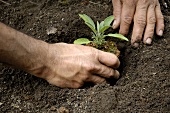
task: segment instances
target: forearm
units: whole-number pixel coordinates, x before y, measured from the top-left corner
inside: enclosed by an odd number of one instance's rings
[[[45,43],[45,42],[34,39],[24,34],[6,26],[0,22],[0,62],[1,62],[16,66],[38,77],[40,77],[46,80],[51,84],[61,87],[78,88],[82,86],[85,82],[89,82],[100,83],[106,80],[104,78],[114,78],[112,77],[118,78],[120,73],[116,70],[120,63],[117,57],[113,54],[100,51],[94,48],[80,45],[68,44],[64,43],[50,44]]]
[[[40,64],[42,61],[42,59],[45,60],[45,55],[47,55],[48,50],[48,44],[42,41],[34,39],[24,34],[9,27],[1,23],[0,24],[0,62],[15,66],[21,68],[25,70],[26,69],[34,69],[35,66],[36,68],[38,67],[33,65],[37,64],[35,62],[39,61]],[[42,54],[39,54],[40,53]]]

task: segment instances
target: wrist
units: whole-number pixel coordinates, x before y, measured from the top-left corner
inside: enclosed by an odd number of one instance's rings
[[[21,68],[26,71],[30,73],[39,77],[43,78],[45,78],[41,76],[44,74],[42,74],[46,68],[47,67],[46,63],[47,65],[49,54],[48,55],[49,51],[48,53],[49,49],[49,44],[45,42],[39,40],[35,40],[35,42],[30,45],[32,47],[29,47],[27,53],[25,57],[25,62],[23,61],[21,61]]]
[[[37,40],[20,32],[13,29],[1,23],[0,24],[0,62],[8,64],[22,69],[33,74],[35,73],[34,71],[38,68],[43,68],[46,62],[47,57],[48,53],[48,46],[49,44],[40,40]]]

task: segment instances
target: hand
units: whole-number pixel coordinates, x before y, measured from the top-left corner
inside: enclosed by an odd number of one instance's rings
[[[140,46],[139,45],[139,41],[141,41],[143,36],[144,36],[143,41],[146,44],[151,44],[154,32],[155,27],[156,25],[156,31],[157,35],[161,36],[163,35],[164,27],[164,21],[162,13],[160,7],[159,1],[157,0],[112,0],[113,5],[114,9],[113,14],[115,16],[115,20],[113,24],[113,28],[115,29],[119,27],[120,26],[119,34],[120,33],[124,35],[128,35],[130,25],[133,19],[134,22],[133,33],[132,32],[131,44],[136,47]]]
[[[104,79],[112,77],[117,78],[119,77],[119,72],[114,69],[118,68],[120,63],[117,57],[113,54],[105,52],[100,51],[94,48],[80,45],[69,44],[61,43],[53,44],[49,44],[43,41],[35,39],[31,37],[13,29],[1,23],[0,24],[0,62],[13,66],[20,68],[38,77],[45,79],[52,84],[60,87],[77,88],[81,87],[85,82],[89,82],[100,83],[106,80]]]
[[[48,55],[44,60],[43,66],[38,66],[38,69],[34,68],[32,72],[29,72],[39,77],[46,79],[49,83],[60,87],[77,88],[81,87],[85,82],[92,82],[97,84],[105,81],[105,78],[109,78],[111,77],[118,78],[119,76],[119,72],[114,69],[118,68],[120,63],[117,57],[113,54],[105,52],[103,52],[94,48],[80,45],[68,44],[62,43],[59,43],[55,44],[49,44]]]

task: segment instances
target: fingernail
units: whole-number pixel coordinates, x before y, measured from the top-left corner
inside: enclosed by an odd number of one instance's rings
[[[150,44],[152,43],[152,39],[151,38],[147,38],[146,43],[147,44],[151,45]]]
[[[132,45],[137,48],[139,45],[140,44],[136,42]]]
[[[158,34],[160,36],[164,35],[163,34],[163,30],[160,30]]]
[[[117,24],[116,20],[114,20],[113,25],[113,29],[116,29],[116,22]]]

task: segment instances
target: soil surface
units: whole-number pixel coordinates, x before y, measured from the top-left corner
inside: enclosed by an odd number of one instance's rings
[[[80,89],[63,89],[50,85],[45,81],[18,69],[14,69],[0,64],[0,112],[20,112],[27,113],[25,112],[37,113],[35,112],[44,113],[50,112],[71,113],[105,113],[140,112],[147,113],[145,112],[156,113],[170,113],[170,4],[167,4],[169,8],[165,8],[161,1],[161,6],[165,19],[165,31],[163,37],[154,36],[154,41],[152,45],[148,46],[141,44],[141,46],[137,49],[132,48],[129,43],[125,44],[119,42],[121,53],[120,57],[121,63],[120,71],[122,76],[119,80],[109,83],[105,83],[98,85],[93,85],[95,86],[88,85]],[[111,0],[92,0],[88,2],[87,0],[14,0],[5,0],[7,3],[0,2],[0,21],[10,26],[35,38],[43,40],[50,43],[62,42],[71,43],[76,39],[82,37],[90,37],[90,31],[78,16],[79,13],[84,13],[92,17],[95,21],[98,20],[100,21],[112,14],[112,7]],[[55,27],[58,31],[54,34],[48,36],[46,30],[51,27]],[[128,38],[130,38],[131,31]]]

